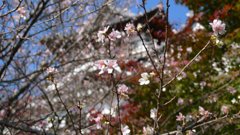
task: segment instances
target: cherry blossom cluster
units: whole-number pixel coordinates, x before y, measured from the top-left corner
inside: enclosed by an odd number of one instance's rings
[[[120,31],[113,29],[109,34],[110,29],[109,31],[109,26],[106,27],[105,26],[103,30],[99,30],[97,34],[98,39],[96,40],[99,42],[105,43],[109,38],[110,41],[114,41],[113,42],[117,40],[118,39],[122,38],[124,36]],[[132,36],[136,34],[137,32],[135,27],[134,24],[130,23],[127,23],[124,29],[126,33],[128,36]],[[137,26],[140,27],[140,25]],[[139,27],[138,29],[140,29]]]
[[[53,74],[58,72],[58,70],[56,68],[52,67],[48,67],[46,71],[47,71],[48,74]]]
[[[129,88],[124,84],[120,84],[118,87],[117,91],[118,93],[119,94],[124,97],[128,97],[127,93],[128,95],[129,93]]]
[[[20,7],[17,9],[18,15],[14,16],[18,21],[21,17],[22,18],[25,20],[27,17],[27,9],[26,11],[25,7]]]
[[[220,35],[222,35],[227,31],[225,30],[226,24],[220,20],[216,19],[214,19],[212,23],[210,23],[211,26],[214,33],[214,36],[211,37],[215,40],[215,44],[219,46],[222,46],[223,45],[223,41],[222,41],[217,37]]]
[[[98,30],[97,37],[98,35],[98,40],[96,41],[104,43],[107,39],[110,39],[112,41],[116,41],[116,40],[121,38],[122,36],[121,32],[120,32],[117,30],[111,30],[113,31],[109,34],[108,35],[109,27],[110,26],[104,27],[104,29],[99,31]]]
[[[117,60],[112,60],[106,59],[108,60],[100,60],[95,63],[95,67],[96,66],[98,70],[100,70],[99,74],[101,75],[101,74],[105,73],[112,74],[114,70],[119,71],[117,72],[121,72],[121,68],[119,66],[117,62]]]
[[[91,110],[89,114],[87,116],[88,119],[92,122],[96,124],[96,128],[98,129],[102,129],[102,124],[104,120],[104,115],[101,113],[95,110]]]
[[[139,80],[140,85],[148,85],[150,82],[150,78],[154,76],[155,74],[156,73],[152,72],[150,74],[146,72],[145,72],[141,74],[141,78]]]
[[[204,109],[203,107],[199,106],[199,111],[198,109],[199,114],[201,117],[200,121],[201,120],[203,120],[210,117],[212,114],[212,113]],[[180,121],[184,122],[186,120],[186,116],[181,113],[180,111],[179,113],[176,117],[176,121]]]

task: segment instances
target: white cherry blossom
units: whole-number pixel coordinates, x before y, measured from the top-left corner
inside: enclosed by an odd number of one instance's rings
[[[158,109],[154,108],[150,110],[150,118],[151,118],[155,120],[157,119],[157,110]]]
[[[107,36],[106,35],[109,28],[109,25],[108,27],[104,27],[104,29],[99,31],[98,30],[97,37],[98,35],[98,40],[96,41],[104,43]]]
[[[151,76],[146,72],[145,72],[141,74],[141,78],[139,80],[140,85],[148,85],[150,82],[149,77]]]
[[[121,130],[123,135],[129,135],[131,131],[127,125],[123,126],[122,126]]]

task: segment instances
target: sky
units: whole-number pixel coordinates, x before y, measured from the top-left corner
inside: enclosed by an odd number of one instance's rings
[[[178,29],[181,28],[181,27],[186,21],[187,20],[186,13],[189,12],[189,9],[185,6],[178,4],[175,3],[175,0],[169,0],[170,7],[169,10],[169,20],[171,24],[172,24],[174,28]],[[148,10],[155,8],[161,1],[163,4],[165,8],[166,6],[165,7],[166,3],[166,0],[147,0],[146,6],[147,10]],[[133,7],[133,12],[138,13],[138,12],[142,12],[143,11],[138,8],[140,7]],[[140,0],[136,0],[140,3],[142,1]]]

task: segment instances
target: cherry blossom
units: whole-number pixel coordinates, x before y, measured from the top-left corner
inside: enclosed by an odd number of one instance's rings
[[[143,135],[153,135],[154,133],[154,128],[149,126],[149,124],[147,127],[143,127]]]
[[[194,31],[192,32],[197,32],[198,31],[206,29],[204,27],[204,26],[199,23],[195,23],[193,26],[192,30]]]
[[[96,128],[99,129],[103,128],[102,127],[101,124],[102,118],[103,120],[103,115],[102,114],[98,114],[96,118],[93,118],[93,120],[96,124]]]
[[[56,73],[57,71],[57,69],[53,67],[48,67],[47,69],[47,73],[50,74]]]
[[[229,112],[229,107],[227,105],[223,105],[221,108],[221,112],[224,114],[228,114]]]
[[[182,98],[178,98],[177,106],[178,105],[183,105],[184,104],[184,100]]]
[[[211,23],[210,24],[214,33],[216,36],[220,34],[221,35],[222,35],[226,32],[225,27],[225,23],[220,20],[216,19],[213,19],[215,20]]]
[[[128,96],[127,95],[125,95],[129,93],[129,89],[125,84],[121,84],[120,86],[119,84],[117,91],[120,95],[124,96]]]
[[[104,29],[99,31],[98,30],[97,37],[98,35],[98,40],[96,41],[104,43],[107,36],[107,32],[109,28],[109,25],[108,27],[104,27]]]
[[[141,74],[141,78],[139,80],[140,85],[148,85],[150,82],[149,77],[151,76],[146,72],[145,72]]]
[[[135,26],[131,23],[127,23],[129,24],[126,24],[125,29],[124,29],[126,32],[128,36],[136,34]]]
[[[129,135],[131,131],[127,125],[123,126],[122,126],[121,130],[123,135]]]
[[[20,18],[26,19],[27,12],[25,8],[23,7],[19,7],[17,10],[18,13]]]
[[[121,72],[121,68],[119,66],[117,62],[117,60],[100,60],[96,62],[96,65],[99,70],[100,70],[99,74],[102,74],[106,72],[109,74],[112,74],[114,69],[117,71]]]
[[[95,110],[91,110],[90,113],[87,114],[87,117],[88,119],[96,124],[96,128],[98,129],[102,129],[102,122],[103,118],[104,118],[102,113],[100,113]]]
[[[108,36],[111,41],[116,41],[116,40],[121,38],[122,37],[121,32],[120,32],[117,30],[113,30]]]
[[[179,115],[176,116],[176,121],[184,121],[185,119],[185,117],[180,111]]]
[[[155,120],[157,119],[157,110],[158,109],[154,108],[150,110],[150,118],[151,118]]]
[[[238,91],[236,89],[232,87],[228,87],[227,90],[228,92],[232,94],[232,95],[236,93]]]
[[[231,101],[232,105],[233,104],[239,103],[238,102],[234,97]]]
[[[212,113],[211,113],[203,108],[204,107],[199,106],[199,114],[206,118],[210,116]]]
[[[185,50],[189,53],[193,52],[192,51],[192,47],[189,47]]]

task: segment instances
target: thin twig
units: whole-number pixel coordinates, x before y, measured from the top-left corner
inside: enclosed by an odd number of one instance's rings
[[[139,37],[142,43],[149,58],[151,63],[154,68],[154,69],[158,76],[160,76],[159,72],[158,71],[157,67],[154,62],[153,59],[150,54],[149,51],[146,46],[142,36],[141,35],[141,34],[138,30],[137,32]]]
[[[16,11],[16,9],[17,11],[20,6],[23,0],[19,0],[19,2],[17,6],[13,9],[4,14],[0,15],[0,18],[8,15]],[[3,5],[5,5],[4,3]],[[2,8],[2,7],[1,6],[1,8]]]
[[[75,127],[75,125],[72,117],[66,105],[62,99],[60,93],[56,84],[57,83],[54,83],[56,92],[57,92],[57,95],[61,103],[64,107],[65,111],[66,110],[68,117],[69,117],[72,124],[72,126],[76,133],[76,135],[78,134],[78,131]]]
[[[30,133],[38,135],[53,135],[52,133],[48,133],[35,129],[31,128],[24,124],[21,124],[14,122],[1,120],[0,123],[1,126],[3,126],[15,129],[20,130],[27,133]]]
[[[169,0],[167,0],[166,3],[166,18],[165,22],[166,20],[165,31],[165,43],[164,50],[163,59],[161,71],[160,84],[160,88],[157,92],[157,112],[159,111],[160,105],[160,101],[161,93],[163,89],[164,81],[164,73],[166,61],[166,55],[168,48],[168,23],[169,19],[168,21],[169,9],[170,5],[169,4]],[[157,120],[154,124],[154,132],[156,129],[156,127],[159,131],[159,126],[158,121],[160,120]]]

